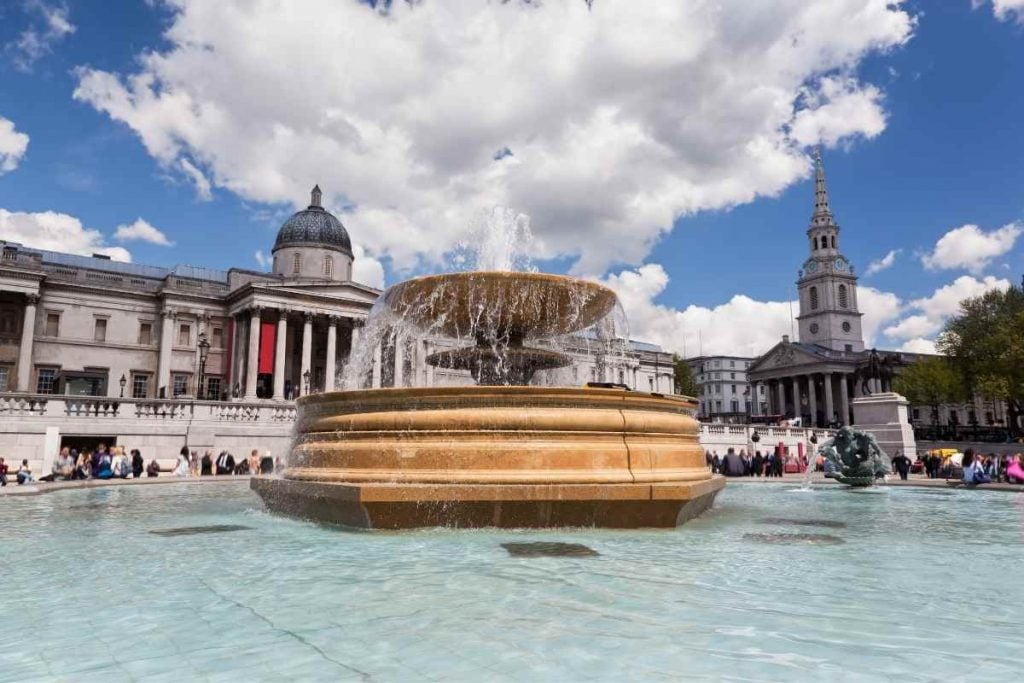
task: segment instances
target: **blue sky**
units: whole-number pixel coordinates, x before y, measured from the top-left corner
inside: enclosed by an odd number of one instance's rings
[[[247,17],[248,3],[167,3],[10,0],[0,5],[0,164],[0,237],[88,251],[111,248],[139,263],[260,268],[255,252],[267,255],[277,227],[318,181],[360,247],[365,277],[378,283],[444,267],[444,253],[465,236],[474,214],[503,203],[531,214],[541,267],[603,278],[620,291],[637,335],[677,349],[700,334],[706,351],[749,353],[785,331],[811,205],[808,149],[822,141],[834,213],[842,228],[842,248],[860,272],[894,250],[892,265],[861,280],[877,344],[924,349],[956,296],[1019,281],[1024,270],[1024,200],[1024,137],[1024,26],[1012,0],[911,2],[889,9],[875,0],[837,0],[833,17],[806,16],[800,2],[779,11],[825,35],[842,24],[845,36],[794,34],[814,47],[772,62],[779,46],[752,34],[776,31],[775,17],[732,14],[667,17],[658,23],[681,22],[660,44],[651,17],[637,17],[634,27],[599,2],[589,14],[571,0],[525,11],[479,3],[493,27],[482,41],[459,11],[393,9],[391,16],[314,0]],[[548,31],[582,47],[578,57],[533,46]],[[326,52],[302,36],[314,14],[332,31]],[[771,131],[783,151],[747,152],[766,138],[756,127]],[[506,159],[467,160],[470,151],[508,148]],[[703,44],[705,20],[723,35],[721,44]],[[792,90],[792,111],[765,113]],[[390,20],[397,26],[382,38],[364,35]],[[751,84],[730,92],[722,81],[746,79]],[[132,86],[139,75],[154,77],[157,85]],[[167,237],[162,245],[136,219]],[[763,83],[770,95],[744,97]],[[552,124],[561,114],[576,127]],[[686,51],[705,55],[696,66]]]

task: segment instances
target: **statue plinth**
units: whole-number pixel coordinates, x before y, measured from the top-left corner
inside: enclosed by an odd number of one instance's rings
[[[860,430],[872,433],[884,451],[894,458],[898,451],[913,460],[916,453],[916,443],[912,427],[908,418],[908,399],[893,391],[855,398],[851,402],[856,427]]]

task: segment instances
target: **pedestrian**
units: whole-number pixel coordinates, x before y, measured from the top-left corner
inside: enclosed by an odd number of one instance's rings
[[[7,466],[3,457],[0,457],[0,487],[5,487],[7,483],[8,466]]]
[[[91,478],[92,469],[91,460],[92,462],[91,453],[84,449],[78,456],[76,462],[76,467],[73,479],[84,480]]]
[[[962,481],[968,485],[974,485],[988,483],[991,481],[987,474],[985,473],[983,464],[980,458],[976,457],[973,449],[969,448],[965,450],[962,461],[963,474],[962,475]]]
[[[196,450],[191,450],[189,457],[189,472],[190,476],[199,476],[200,472],[199,458]]]
[[[189,477],[189,458],[190,454],[187,446],[182,446],[179,453],[172,475],[178,477]]]
[[[752,461],[754,475],[759,478],[763,475],[764,460],[760,451],[756,451]]]
[[[712,473],[721,473],[721,461],[717,453],[718,452],[714,452],[712,458]]]
[[[216,465],[216,475],[228,475],[233,474],[235,467],[235,461],[232,455],[224,449],[218,457]]]
[[[139,449],[131,449],[131,460],[133,476],[136,479],[141,478],[145,467],[144,459]]]
[[[1018,453],[1013,455],[1007,467],[1006,475],[1008,483],[1024,484],[1024,455]]]
[[[158,477],[160,472],[160,465],[154,457],[151,461],[147,467],[146,470],[147,477]]]
[[[34,480],[31,470],[29,467],[27,459],[23,459],[16,473],[18,485],[22,485],[28,483],[32,483]]]
[[[261,473],[261,467],[260,460],[257,449],[253,449],[250,454],[249,459],[249,475],[257,475]]]
[[[892,460],[892,464],[898,473],[901,480],[905,481],[907,480],[911,465],[910,459],[901,451],[897,451],[897,455]]]
[[[40,481],[49,482],[71,479],[73,476],[75,463],[70,454],[69,447],[63,447],[60,451],[52,466],[50,474],[40,478]]]
[[[200,476],[212,476],[213,454],[211,450],[207,450],[201,460],[201,466]]]

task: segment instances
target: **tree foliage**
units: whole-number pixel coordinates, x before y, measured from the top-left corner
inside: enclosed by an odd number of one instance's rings
[[[1006,291],[996,290],[962,301],[960,314],[948,320],[937,345],[940,351],[955,359],[967,387],[988,399],[1003,400],[1007,403],[1008,425],[1012,435],[1021,434],[1021,417],[1024,412],[1024,289],[1012,287]]]
[[[700,391],[693,375],[692,370],[685,360],[678,356],[674,355],[673,359],[676,393],[687,396],[696,397]]]
[[[933,419],[940,405],[965,400],[968,393],[961,374],[954,366],[951,359],[939,357],[921,359],[902,369],[893,381],[893,389],[904,396],[914,405],[931,407]]]

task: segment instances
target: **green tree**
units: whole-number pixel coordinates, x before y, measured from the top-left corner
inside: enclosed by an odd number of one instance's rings
[[[682,395],[694,397],[698,396],[699,388],[693,376],[692,370],[685,360],[677,355],[673,355],[674,373],[676,392]]]
[[[932,357],[920,360],[900,370],[893,382],[893,389],[907,398],[912,405],[930,407],[933,425],[940,405],[965,400],[968,393],[963,382],[962,375],[954,366],[952,358]]]
[[[1012,436],[1022,435],[1021,417],[1024,412],[1024,289],[1012,286],[1007,290],[993,290],[981,296],[964,300],[959,314],[948,320],[937,345],[940,351],[956,359],[967,387],[988,399],[1004,401],[1007,406],[1008,428]]]

